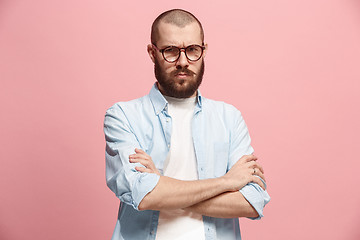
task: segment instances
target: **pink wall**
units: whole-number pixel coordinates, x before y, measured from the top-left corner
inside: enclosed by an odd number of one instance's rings
[[[110,239],[117,214],[118,201],[105,184],[104,167],[104,140],[102,125],[105,110],[116,101],[132,99],[147,94],[154,81],[152,64],[146,52],[152,20],[161,12],[170,8],[184,8],[190,10],[202,20],[209,49],[206,59],[206,71],[202,91],[205,96],[235,104],[243,113],[253,139],[253,145],[264,167],[272,200],[267,207],[262,221],[240,220],[244,239],[298,240],[303,239],[360,239],[360,226],[359,155],[360,115],[359,111],[360,67],[360,2],[355,0],[196,1],[185,0],[178,4],[167,1],[146,1],[44,0],[30,1],[0,0],[0,149],[0,239],[8,240],[33,239]]]

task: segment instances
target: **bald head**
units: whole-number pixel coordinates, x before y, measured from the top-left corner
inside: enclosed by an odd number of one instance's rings
[[[156,45],[157,40],[158,42],[159,36],[159,31],[158,29],[161,22],[165,23],[172,24],[180,28],[183,28],[188,25],[192,23],[197,22],[200,28],[200,31],[202,42],[204,42],[204,32],[201,24],[199,20],[192,14],[191,13],[181,9],[174,9],[165,12],[159,15],[155,20],[152,25],[151,34],[151,42]]]

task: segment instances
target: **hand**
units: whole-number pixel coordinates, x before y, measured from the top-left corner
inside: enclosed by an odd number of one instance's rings
[[[256,183],[265,190],[265,186],[261,180],[257,176],[261,177],[265,182],[264,172],[262,167],[256,161],[257,157],[253,155],[245,155],[239,159],[233,166],[223,177],[228,183],[231,191],[235,191],[239,190],[243,187],[250,182]]]
[[[134,163],[139,163],[146,167],[135,167],[136,170],[140,172],[154,173],[158,175],[160,175],[160,173],[153,162],[151,157],[142,150],[140,149],[135,148],[135,150],[136,154],[129,155],[129,162]]]

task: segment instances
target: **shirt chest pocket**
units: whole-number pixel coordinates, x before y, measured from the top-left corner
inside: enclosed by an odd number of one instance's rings
[[[214,149],[214,174],[215,177],[220,177],[224,175],[225,175],[227,169],[229,156],[229,143],[225,142],[215,142],[214,145],[213,149]]]

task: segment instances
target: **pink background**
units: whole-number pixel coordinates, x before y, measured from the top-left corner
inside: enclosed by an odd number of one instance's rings
[[[249,127],[256,153],[264,167],[272,200],[265,210],[265,217],[260,221],[240,220],[243,239],[328,239],[360,239],[360,191],[358,186],[360,178],[359,114],[360,66],[360,2],[355,0],[191,1],[185,0],[176,4],[171,1],[38,0],[34,1],[0,0],[0,107],[1,111],[0,138],[0,239],[8,240],[21,239],[110,239],[115,223],[119,201],[105,185],[104,139],[102,128],[104,113],[115,102],[136,98],[147,94],[154,81],[153,66],[146,52],[151,23],[160,12],[172,8],[184,8],[194,13],[202,21],[209,46],[204,81],[201,89],[204,96],[231,103],[241,110]]]

